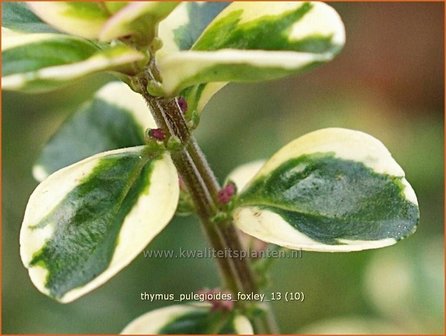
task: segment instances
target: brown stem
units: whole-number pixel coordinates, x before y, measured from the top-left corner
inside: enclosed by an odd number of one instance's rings
[[[159,127],[165,130],[167,137],[176,137],[181,143],[181,149],[171,153],[172,159],[188,190],[195,206],[196,212],[202,223],[206,235],[215,251],[223,251],[224,258],[217,258],[220,273],[224,281],[225,286],[234,293],[240,292],[245,293],[258,292],[257,283],[247,259],[241,258],[227,257],[225,252],[241,251],[242,247],[239,237],[231,221],[227,220],[217,224],[211,220],[220,212],[220,206],[218,202],[218,193],[220,187],[214,174],[201,151],[196,141],[190,132],[182,111],[175,99],[155,97],[147,93],[147,85],[151,79],[159,79],[156,69],[153,65],[147,73],[135,79],[136,89],[142,94],[149,106],[156,122]],[[276,333],[275,324],[271,316],[263,314],[253,321],[257,332],[268,333]]]

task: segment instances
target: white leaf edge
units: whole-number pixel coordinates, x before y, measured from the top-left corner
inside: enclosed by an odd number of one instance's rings
[[[1,30],[1,37],[2,51],[4,51],[24,45],[38,42],[42,41],[46,41],[54,39],[66,39],[81,40],[80,38],[73,36],[64,35],[51,33],[37,33],[33,34],[25,33],[13,30],[8,28],[2,27]]]
[[[145,56],[141,53],[133,49],[122,46],[116,46],[106,50],[100,51],[89,58],[83,61],[69,64],[47,67],[36,70],[23,73],[13,74],[2,78],[2,88],[8,90],[18,90],[26,88],[28,82],[35,80],[61,82],[67,82],[74,80],[102,71],[112,71],[121,66],[144,60]],[[106,54],[114,49],[119,51],[119,54],[111,56]]]
[[[143,1],[141,2],[137,2],[131,3],[131,2],[113,15],[105,24],[99,34],[99,40],[104,41],[109,41],[132,33],[127,26],[136,20],[146,15],[153,13],[156,18],[160,7],[165,6],[162,2],[152,1]]]
[[[290,71],[298,70],[314,62],[326,62],[330,60],[335,56],[330,53],[318,54],[288,51],[239,50],[233,49],[222,49],[217,51],[186,51],[170,54],[159,59],[158,65],[162,78],[162,84],[166,95],[173,95],[185,88],[202,82],[187,83],[187,79],[195,77],[193,76],[214,66],[222,66],[243,65],[261,68],[279,68]],[[222,80],[217,79],[210,82],[222,82]]]
[[[29,1],[31,2],[26,2],[29,8],[40,18],[47,23],[64,32],[80,36],[89,39],[94,39],[98,37],[101,30],[107,19],[106,17],[102,18],[96,18],[96,20],[86,19],[74,16],[68,16],[64,13],[68,8],[65,1]],[[50,10],[51,14],[47,14]]]
[[[158,36],[162,42],[162,45],[160,49],[156,51],[156,57],[161,58],[165,55],[176,52],[181,52],[175,42],[174,31],[178,28],[189,23],[190,16],[188,15],[187,2],[181,2],[170,14],[159,23],[159,29]]]
[[[122,225],[118,238],[118,243],[108,268],[86,285],[71,290],[58,300],[63,303],[71,302],[101,285],[130,263],[168,223],[175,212],[179,196],[178,176],[170,156],[166,153],[154,163],[149,188],[141,194],[137,202],[126,217]],[[31,229],[30,227],[46,216],[68,192],[78,185],[80,179],[90,173],[100,159],[110,155],[134,152],[140,152],[145,146],[139,146],[100,153],[53,173],[36,188],[30,197],[26,209],[20,233],[20,255],[23,263],[28,270],[33,283],[43,294],[50,295],[49,291],[45,286],[48,271],[44,268],[37,265],[30,268],[29,264],[33,255],[43,247],[47,240],[51,238],[55,229],[55,224],[49,224],[41,229]]]
[[[374,249],[392,245],[398,242],[392,238],[371,241],[355,240],[337,240],[346,245],[330,245],[319,242],[312,239],[295,229],[280,216],[274,212],[256,207],[248,206],[250,207],[241,207],[236,209],[233,214],[235,224],[241,231],[258,239],[264,241],[291,249],[320,252],[345,252],[360,251],[366,249]]]

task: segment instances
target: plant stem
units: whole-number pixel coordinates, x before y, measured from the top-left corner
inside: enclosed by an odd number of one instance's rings
[[[171,153],[171,157],[189,192],[209,242],[216,252],[220,251],[224,258],[217,258],[220,273],[226,287],[234,293],[240,292],[245,293],[258,292],[258,287],[250,265],[246,259],[227,256],[227,252],[242,251],[242,246],[238,235],[231,221],[227,220],[216,223],[211,220],[219,213],[218,191],[220,187],[215,176],[196,141],[190,132],[185,119],[176,99],[157,97],[150,95],[147,91],[147,85],[151,79],[160,79],[153,65],[144,75],[138,77],[134,83],[147,102],[158,126],[166,132],[167,137],[176,137],[182,144],[181,149]],[[253,320],[256,332],[267,333],[276,333],[276,328],[274,320],[267,309],[266,314],[261,314]],[[239,306],[244,306],[242,302]]]

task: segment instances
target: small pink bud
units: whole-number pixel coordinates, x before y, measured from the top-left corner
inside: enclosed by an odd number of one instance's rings
[[[148,135],[149,133],[149,136],[158,141],[164,141],[166,137],[166,134],[164,130],[160,128],[156,128],[158,129],[150,129]]]
[[[225,186],[218,192],[218,200],[220,203],[225,205],[225,204],[229,203],[233,196],[235,195],[236,191],[236,186],[232,181]]]
[[[181,96],[177,98],[177,102],[180,108],[183,113],[187,112],[188,107],[186,99],[183,97]]]

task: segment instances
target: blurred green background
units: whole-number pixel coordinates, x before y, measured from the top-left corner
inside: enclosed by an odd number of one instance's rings
[[[362,130],[382,140],[405,170],[417,194],[421,208],[421,222],[416,234],[392,247],[356,253],[339,254],[303,252],[302,259],[281,259],[273,264],[269,291],[303,291],[307,297],[303,303],[274,302],[273,307],[283,333],[323,333],[350,332],[381,333],[443,333],[444,288],[443,237],[443,118],[444,104],[443,3],[332,3],[345,22],[347,41],[344,51],[332,62],[303,75],[266,83],[228,86],[213,99],[205,110],[197,137],[212,166],[221,180],[236,166],[251,160],[270,157],[274,152],[294,138],[317,129],[334,126]],[[102,287],[71,304],[59,304],[39,293],[33,286],[20,260],[18,238],[22,218],[28,197],[37,184],[31,176],[31,167],[44,143],[65,119],[111,77],[93,77],[57,92],[35,95],[3,93],[2,107],[3,175],[3,303],[2,308],[3,333],[118,333],[129,321],[145,312],[169,304],[165,302],[150,303],[140,300],[140,292],[161,293],[180,293],[194,291],[203,287],[215,287],[219,284],[213,259],[149,260],[141,256]],[[151,249],[205,248],[206,243],[195,218],[176,218],[150,245]]]

